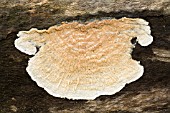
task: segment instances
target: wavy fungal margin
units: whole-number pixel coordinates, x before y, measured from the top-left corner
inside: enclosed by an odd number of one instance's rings
[[[37,30],[35,27],[28,31],[20,31],[17,36],[20,37],[15,40],[15,47],[22,52],[30,55],[34,55],[29,61],[26,69],[28,73],[31,77],[38,85],[46,90],[50,94],[56,97],[66,98],[71,99],[94,99],[101,95],[110,95],[114,94],[119,91],[128,83],[135,81],[141,77],[144,73],[144,69],[139,62],[132,59],[131,55],[132,49],[136,46],[131,43],[131,40],[136,37],[138,42],[141,46],[147,46],[152,43],[153,39],[148,22],[142,19],[138,18],[133,19],[131,18],[122,18],[120,19],[111,19],[99,21],[90,22],[86,24],[81,24],[77,22],[63,23],[59,26],[53,26],[46,30]]]

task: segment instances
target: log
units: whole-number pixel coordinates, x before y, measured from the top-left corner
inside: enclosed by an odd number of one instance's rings
[[[148,1],[136,0],[85,0],[60,0],[56,1],[52,0],[10,0],[10,2],[6,0],[1,0],[0,7],[0,113],[7,113],[60,113],[99,112],[128,113],[135,113],[139,112],[146,113],[170,113],[170,82],[169,84],[170,78],[170,4],[169,0],[152,0]],[[71,100],[53,97],[46,92],[33,81],[27,73],[25,69],[27,66],[28,60],[32,57],[18,51],[14,46],[14,40],[18,38],[16,35],[20,30],[28,30],[34,27],[41,29],[46,29],[53,25],[58,25],[62,22],[68,22],[77,21],[82,22],[105,19],[108,18],[122,18],[120,17],[142,18],[150,23],[152,35],[154,39],[153,43],[147,47],[143,47],[137,44],[133,51],[132,55],[133,59],[141,61],[141,63],[145,69],[144,75],[138,80],[128,85],[122,90],[114,95],[106,96],[104,95],[99,97],[94,100]]]

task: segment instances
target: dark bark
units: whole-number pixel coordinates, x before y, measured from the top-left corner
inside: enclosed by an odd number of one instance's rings
[[[169,113],[170,111],[170,91],[170,32],[170,16],[166,15],[161,11],[151,11],[147,10],[143,11],[134,11],[132,12],[128,11],[115,12],[114,10],[108,13],[104,12],[99,12],[96,14],[81,14],[78,16],[70,16],[62,15],[62,8],[57,9],[52,12],[49,11],[50,9],[48,5],[43,13],[42,8],[44,7],[40,6],[41,10],[37,9],[35,13],[28,12],[27,7],[19,6],[13,7],[12,9],[7,7],[3,9],[0,14],[0,23],[1,21],[0,30],[1,33],[0,38],[0,112],[5,113],[11,113],[15,112],[20,113],[39,113],[78,112],[102,112],[125,113],[140,112],[157,113]],[[26,55],[18,51],[14,46],[14,41],[17,37],[16,34],[21,30],[28,30],[33,27],[41,29],[47,28],[52,25],[59,24],[63,21],[71,21],[75,20],[83,22],[95,19],[102,19],[106,17],[114,18],[113,17],[119,18],[124,16],[129,17],[138,17],[146,19],[150,23],[152,34],[154,38],[154,42],[150,46],[146,47],[141,47],[138,43],[132,54],[133,58],[139,60],[145,68],[145,72],[143,76],[138,80],[132,83],[127,85],[124,89],[114,95],[108,96],[101,96],[96,99],[92,101],[70,100],[66,99],[56,98],[50,95],[45,91],[41,88],[37,86],[35,82],[31,80],[30,76],[27,74],[25,69],[27,65],[28,60],[31,56]]]

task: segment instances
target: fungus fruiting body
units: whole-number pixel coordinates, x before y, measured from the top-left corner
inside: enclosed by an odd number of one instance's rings
[[[21,51],[25,53],[30,55],[34,55],[29,61],[26,69],[28,73],[31,77],[38,85],[46,90],[50,94],[56,97],[66,98],[71,99],[94,99],[101,95],[110,95],[114,94],[119,91],[128,83],[135,81],[143,75],[144,70],[143,66],[140,65],[139,61],[133,60],[131,55],[132,49],[136,46],[130,42],[131,40],[136,37],[138,42],[141,46],[145,46],[149,45],[153,41],[153,37],[149,34],[151,34],[150,28],[145,20],[137,18],[136,19],[128,18],[122,18],[120,19],[110,19],[98,21],[90,22],[86,24],[81,24],[77,22],[63,23],[59,26],[53,26],[46,30],[38,30],[34,28],[28,31],[21,31],[17,34],[19,38],[15,40],[15,47]]]

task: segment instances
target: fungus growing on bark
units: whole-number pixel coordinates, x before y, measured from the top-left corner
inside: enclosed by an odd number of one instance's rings
[[[137,18],[136,19],[128,18],[122,18],[120,19],[111,19],[91,22],[86,24],[81,24],[77,22],[63,23],[59,26],[53,26],[46,30],[38,30],[34,28],[28,31],[21,31],[17,34],[19,38],[15,40],[15,47],[21,51],[27,54],[31,55],[35,55],[29,61],[28,66],[26,69],[28,73],[31,77],[38,85],[46,90],[50,94],[56,97],[66,98],[71,99],[94,99],[101,95],[110,95],[114,94],[119,91],[128,83],[135,81],[143,75],[144,69],[139,62],[132,59],[131,52],[135,45],[131,43],[131,40],[136,37],[139,44],[143,46],[147,46],[153,41],[153,37],[149,34],[151,34],[150,28],[145,20]],[[37,47],[39,49],[37,52]]]

